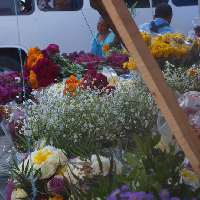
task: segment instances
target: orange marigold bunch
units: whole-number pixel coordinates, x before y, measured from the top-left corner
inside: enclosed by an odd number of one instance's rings
[[[108,45],[104,43],[103,45],[103,49],[106,53],[109,49],[109,45]]]
[[[30,48],[27,54],[28,54],[27,64],[29,68],[30,67],[31,67],[36,64],[37,60],[40,60],[38,59],[43,58],[43,54],[41,54],[41,51],[38,46],[33,47],[35,48]]]
[[[78,80],[76,80],[76,77],[72,75],[71,75],[69,80],[68,78],[65,82],[65,87],[63,91],[63,96],[66,96],[64,95],[69,94],[70,97],[73,96],[73,95],[75,92],[77,88],[78,87],[82,89],[82,81]]]
[[[196,71],[195,73],[195,70],[189,70],[190,74],[189,75],[190,77],[195,75]]]
[[[37,82],[35,72],[34,74],[33,70],[30,70],[30,82],[32,86],[32,88],[37,88],[38,87],[38,83]]]

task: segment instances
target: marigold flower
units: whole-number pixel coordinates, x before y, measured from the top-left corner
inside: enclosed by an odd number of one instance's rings
[[[103,45],[103,49],[106,53],[109,49],[109,45],[108,45],[104,43]]]
[[[29,77],[30,81],[30,82],[32,86],[32,88],[37,88],[38,87],[38,83],[37,82],[35,73],[34,73],[32,69],[30,72],[30,79]]]
[[[189,70],[190,74],[189,73],[190,78],[192,76],[194,76],[195,72],[196,74],[195,70]]]
[[[67,95],[67,91],[69,91],[70,97],[73,96],[73,95],[75,92],[77,88],[83,89],[82,88],[82,81],[78,80],[75,79],[77,78],[73,75],[71,75],[70,78],[65,81],[65,86],[63,90],[63,96]]]

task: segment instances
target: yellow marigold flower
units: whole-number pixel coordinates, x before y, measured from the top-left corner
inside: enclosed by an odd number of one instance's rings
[[[163,36],[162,35],[158,35],[158,40],[162,40]]]
[[[123,63],[123,67],[124,69],[128,66],[128,62],[124,62],[126,63]]]
[[[128,53],[128,51],[124,48],[123,52],[124,54]]]

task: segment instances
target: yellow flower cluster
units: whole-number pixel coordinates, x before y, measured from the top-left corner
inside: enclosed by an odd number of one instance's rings
[[[149,46],[149,48],[153,56],[158,57],[162,57],[162,56],[166,58],[170,55],[172,55],[175,60],[184,59],[186,55],[190,54],[190,50],[195,52],[198,47],[199,46],[197,41],[191,38],[180,33],[167,33],[163,35],[159,35],[159,36],[154,38],[154,42],[153,44]],[[190,49],[192,44],[193,44],[192,50]]]
[[[127,62],[123,63],[123,68],[127,68],[126,67],[132,70],[137,70],[137,69],[132,57],[129,57],[129,62]]]
[[[171,54],[173,54],[174,50],[172,46],[169,44],[164,43],[161,39],[160,41],[160,37],[157,37],[153,40],[155,41],[151,46],[150,44],[149,48],[151,52],[154,57],[162,57],[162,56],[166,58]]]
[[[196,172],[188,171],[185,167],[181,173],[182,176],[185,177],[189,177],[191,181],[199,181],[199,180],[196,174],[194,173]]]
[[[27,54],[28,54],[29,58],[28,56],[27,63],[28,67],[32,67],[35,63],[36,65],[37,60],[43,57],[43,54],[41,54],[41,51],[38,46],[33,47],[35,48],[30,48]]]
[[[142,31],[140,31],[143,38],[147,44],[148,45],[150,45],[151,41],[151,36],[148,32]]]
[[[46,151],[47,152],[42,153],[40,149],[40,153],[39,151],[35,157],[34,156],[34,160],[35,160],[37,165],[40,165],[44,162],[48,162],[46,161],[47,157],[47,156],[52,155],[48,150],[47,148]]]

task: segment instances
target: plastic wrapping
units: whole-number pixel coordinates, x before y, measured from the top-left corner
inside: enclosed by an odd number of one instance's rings
[[[200,92],[193,91],[189,91],[183,95],[176,95],[179,96],[178,102],[180,106],[183,110],[187,116],[190,124],[191,124],[195,132],[199,139],[200,139]],[[158,130],[161,135],[163,139],[164,144],[167,145],[173,142],[175,137],[174,137],[172,132],[165,119],[161,112],[159,112],[158,117],[157,124]]]
[[[116,86],[116,83],[119,82],[119,77],[115,71],[109,66],[105,66],[107,67],[103,67],[103,69],[101,73],[106,76],[109,83],[108,86]]]

